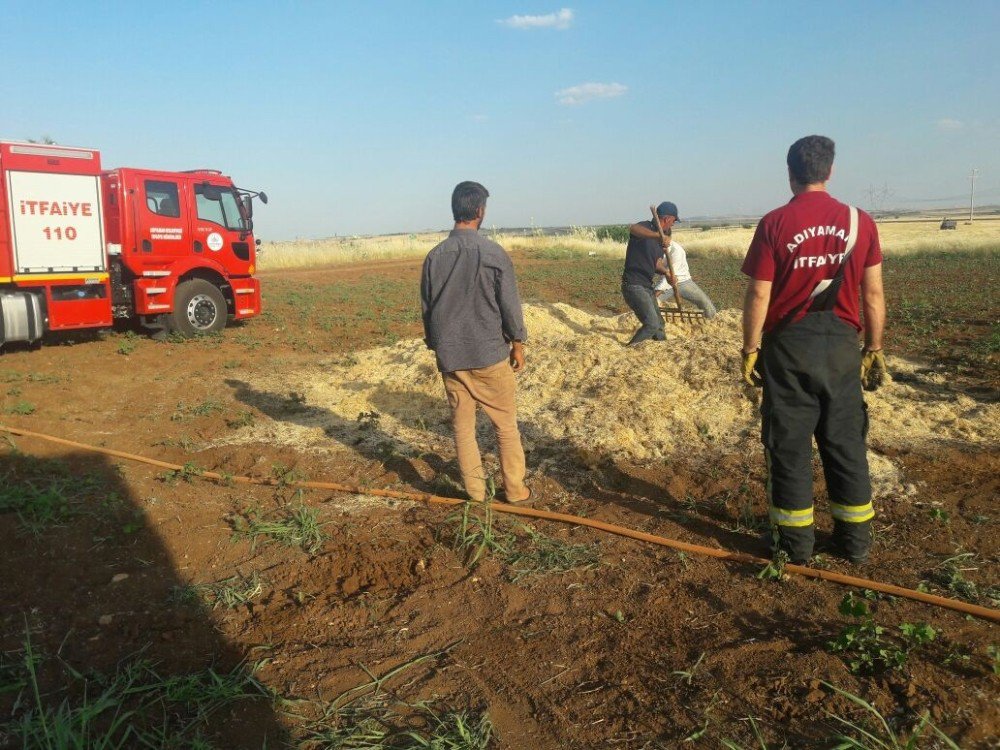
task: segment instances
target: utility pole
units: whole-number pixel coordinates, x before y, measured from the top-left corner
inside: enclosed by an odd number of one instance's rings
[[[873,215],[877,214],[880,210],[884,209],[887,199],[892,195],[892,191],[888,187],[887,182],[884,182],[882,188],[878,188],[871,182],[868,189],[868,194],[870,210]]]
[[[970,181],[971,185],[970,192],[970,205],[969,224],[972,224],[974,216],[974,199],[975,181],[979,171],[977,168],[972,168],[970,175]]]

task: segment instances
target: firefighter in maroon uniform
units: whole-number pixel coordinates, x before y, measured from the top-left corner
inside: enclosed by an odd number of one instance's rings
[[[885,314],[880,247],[876,225],[869,215],[834,199],[826,190],[834,157],[834,142],[816,134],[796,141],[786,155],[792,201],[762,217],[741,270],[751,278],[744,298],[742,378],[751,385],[763,384],[762,435],[768,469],[769,514],[774,532],[775,551],[784,550],[794,564],[807,564],[814,547],[813,495],[811,461],[813,435],[820,451],[834,525],[834,551],[859,564],[867,559],[871,542],[871,485],[865,445],[868,418],[861,388],[874,390],[885,377],[885,361],[881,350]],[[864,305],[864,350],[859,352],[859,287]]]

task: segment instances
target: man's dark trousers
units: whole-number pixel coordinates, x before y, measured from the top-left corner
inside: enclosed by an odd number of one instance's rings
[[[629,342],[629,346],[650,339],[661,341],[665,340],[664,325],[661,317],[653,288],[640,285],[623,283],[621,289],[625,301],[637,316],[642,325]]]
[[[793,562],[806,563],[813,553],[814,539],[812,471],[812,436],[816,438],[821,458],[834,522],[834,545],[848,558],[859,563],[867,557],[871,539],[871,523],[874,513],[871,503],[871,485],[865,445],[867,417],[860,381],[860,353],[855,329],[838,318],[833,312],[812,312],[799,321],[764,336],[761,351],[763,385],[762,435],[768,467],[769,516],[777,534],[777,547],[786,551]]]

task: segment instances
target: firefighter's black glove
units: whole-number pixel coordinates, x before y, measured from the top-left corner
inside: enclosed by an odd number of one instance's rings
[[[887,366],[883,351],[881,349],[872,351],[865,349],[863,353],[861,364],[861,380],[863,388],[868,391],[873,391],[878,389],[885,381],[887,373]]]

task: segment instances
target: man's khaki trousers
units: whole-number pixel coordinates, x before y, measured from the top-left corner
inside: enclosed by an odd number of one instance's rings
[[[484,501],[486,494],[486,478],[476,437],[476,405],[481,405],[496,430],[503,483],[508,501],[515,502],[528,498],[529,492],[524,482],[526,468],[525,459],[516,418],[514,373],[506,358],[496,364],[488,367],[443,373],[444,384],[452,411],[457,457],[466,492],[473,501]]]

